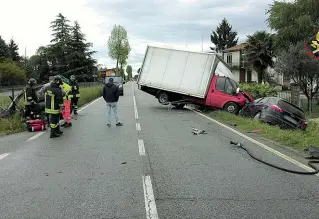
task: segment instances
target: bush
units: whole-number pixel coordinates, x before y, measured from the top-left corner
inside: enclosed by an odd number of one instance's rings
[[[25,123],[22,122],[20,114],[16,114],[9,118],[1,119],[0,120],[0,134],[11,134],[25,131],[26,127]],[[96,87],[80,88],[81,96],[79,100],[78,107],[80,107],[88,103],[101,96],[102,96],[102,87],[100,86],[101,87]],[[7,100],[3,100],[4,103]]]
[[[267,84],[240,84],[240,88],[245,91],[249,92],[254,98],[255,99],[256,99],[269,96],[275,96],[277,93],[277,91],[271,86]]]

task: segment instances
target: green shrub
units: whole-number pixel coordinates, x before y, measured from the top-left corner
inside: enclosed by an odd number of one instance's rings
[[[277,93],[277,91],[271,86],[267,84],[256,84],[250,83],[252,84],[240,84],[240,89],[248,92],[256,99],[269,96],[275,96]]]
[[[17,113],[12,116],[13,117],[8,118],[0,119],[0,134],[10,134],[24,131],[26,127],[26,125],[22,122],[21,117],[18,113]]]

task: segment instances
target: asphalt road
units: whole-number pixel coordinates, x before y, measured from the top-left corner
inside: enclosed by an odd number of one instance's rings
[[[273,154],[209,120],[188,110],[175,110],[169,111],[167,107],[159,105],[155,98],[139,91],[133,83],[135,92],[132,92],[132,82],[125,85],[125,96],[120,98],[119,111],[123,127],[106,128],[105,105],[101,98],[81,111],[77,120],[73,121],[73,127],[64,130],[65,134],[59,139],[50,139],[48,132],[31,137],[36,133],[22,133],[16,136],[0,137],[0,218],[8,219],[13,218],[71,218],[128,219],[159,218],[163,219],[260,218],[299,218],[319,218],[319,185],[317,176],[303,176],[286,173],[266,166],[251,159],[245,152],[230,145],[229,140],[239,141],[260,157],[284,167],[300,170],[300,168],[278,156]],[[206,130],[209,134],[195,136],[190,133],[192,126]]]

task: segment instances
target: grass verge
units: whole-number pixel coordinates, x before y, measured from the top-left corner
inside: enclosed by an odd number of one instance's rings
[[[220,111],[215,111],[207,113],[210,117],[219,121],[227,125],[237,124],[237,128],[242,131],[246,132],[259,129],[264,131],[257,134],[261,135],[267,138],[278,142],[283,145],[288,146],[301,151],[311,145],[315,146],[319,146],[319,124],[314,122],[309,122],[308,126],[306,131],[296,130],[281,130],[280,127],[267,125],[255,120],[240,117],[235,115]]]
[[[0,120],[0,134],[5,135],[12,134],[20,132],[25,131],[26,127],[24,123],[22,121],[21,123],[21,118],[19,114],[16,114],[9,118],[1,119]],[[78,107],[80,107],[84,105],[89,102],[90,102],[99,97],[102,95],[102,88],[104,87],[98,86],[100,87],[95,87],[81,88],[80,90],[81,96],[79,100]],[[0,96],[0,105],[5,106],[7,106],[10,102],[10,101],[9,97]]]

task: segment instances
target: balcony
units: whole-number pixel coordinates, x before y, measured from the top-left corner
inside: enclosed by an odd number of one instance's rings
[[[241,68],[243,68],[243,63],[241,62],[233,62],[231,63],[227,63],[230,67],[231,69],[238,70]]]

